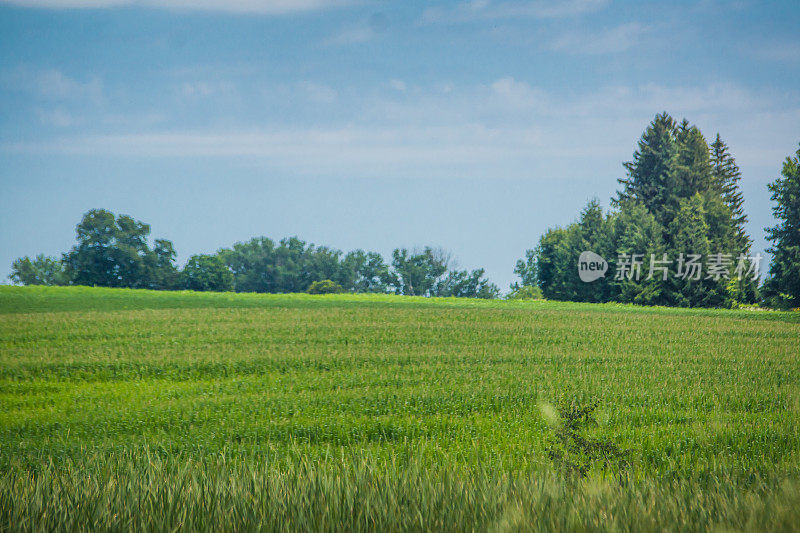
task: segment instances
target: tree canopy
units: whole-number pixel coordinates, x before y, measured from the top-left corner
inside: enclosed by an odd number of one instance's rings
[[[71,284],[110,287],[143,288],[175,288],[177,284],[177,269],[174,263],[175,253],[172,243],[165,240],[157,240],[153,249],[149,247],[148,241],[150,226],[127,215],[116,216],[108,210],[94,209],[86,213],[76,228],[76,245],[61,258],[67,278]]]
[[[747,219],[743,209],[743,197],[739,187],[740,171],[727,146],[718,134],[710,147],[699,129],[685,120],[678,122],[665,112],[656,116],[642,134],[631,161],[624,163],[626,176],[618,180],[621,186],[611,203],[612,210],[604,214],[597,200],[590,201],[576,222],[563,228],[552,228],[542,236],[537,247],[527,251],[524,259],[518,260],[515,271],[522,281],[511,288],[536,284],[546,298],[598,302],[615,301],[654,305],[719,307],[756,301],[757,281],[752,276],[734,280],[737,260],[749,254],[751,241],[744,228]],[[577,273],[578,258],[583,251],[593,251],[608,261],[608,273],[603,280],[592,283],[582,282]],[[715,273],[702,272],[700,277],[674,274],[686,274],[687,261],[693,270],[698,256],[706,268],[711,260]]]
[[[266,237],[256,237],[210,254],[192,255],[181,270],[176,265],[177,254],[171,241],[156,238],[151,248],[149,242],[150,226],[127,215],[116,215],[104,209],[93,209],[85,214],[76,228],[76,245],[60,258],[38,256],[34,258],[22,257],[13,262],[11,278],[16,284],[81,285],[136,288],[280,293],[301,292],[337,292],[390,293],[424,296],[452,296],[482,298],[497,298],[500,290],[485,278],[483,268],[471,271],[451,269],[450,255],[442,250],[428,247],[416,252],[401,247],[393,251],[391,264],[387,264],[381,254],[358,249],[345,254],[340,250],[305,242],[294,236],[275,241]]]

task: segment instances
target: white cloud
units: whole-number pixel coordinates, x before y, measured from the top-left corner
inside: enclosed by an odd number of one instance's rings
[[[710,137],[720,132],[745,170],[778,164],[796,141],[796,125],[800,119],[800,95],[795,92],[781,94],[748,90],[731,83],[683,87],[650,84],[635,86],[608,86],[586,93],[551,92],[508,76],[480,86],[466,87],[452,86],[447,94],[438,87],[420,88],[402,92],[386,87],[381,95],[359,95],[354,102],[340,102],[351,110],[343,117],[334,110],[315,114],[314,125],[299,125],[289,112],[283,123],[228,125],[223,129],[209,125],[206,129],[151,129],[120,134],[65,136],[52,141],[11,143],[0,147],[3,152],[94,154],[145,157],[192,157],[253,158],[271,167],[302,175],[474,177],[535,177],[557,179],[590,175],[605,180],[619,177],[621,162],[629,159],[640,134],[656,113],[666,110],[678,119],[686,117]],[[328,88],[308,83],[296,86],[300,91],[339,101],[348,95],[338,95]]]
[[[534,88],[526,83],[518,81],[511,77],[503,77],[490,85],[493,97],[504,105],[516,108],[526,108],[530,109],[548,102],[548,95],[542,91]]]
[[[33,8],[52,9],[69,9],[110,8],[124,6],[135,6],[155,8],[208,11],[218,11],[234,13],[252,13],[272,15],[312,11],[345,6],[354,3],[349,0],[0,0],[0,4],[9,4]]]
[[[624,24],[598,32],[572,32],[566,33],[555,39],[550,46],[551,50],[578,55],[600,55],[624,52],[635,46],[641,37],[646,33],[647,29],[639,23]]]

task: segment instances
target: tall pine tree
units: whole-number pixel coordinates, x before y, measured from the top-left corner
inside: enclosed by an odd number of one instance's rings
[[[619,300],[636,303],[690,306],[728,306],[738,301],[750,303],[756,299],[757,280],[732,281],[739,256],[749,252],[750,240],[744,229],[746,218],[739,184],[741,174],[727,147],[718,136],[710,148],[700,130],[685,119],[677,123],[667,112],[656,115],[641,137],[631,160],[624,164],[627,176],[618,180],[621,187],[611,204],[616,210],[604,218],[596,202],[590,203],[578,223],[547,232],[536,249],[528,251],[528,262],[520,262],[517,273],[526,273],[535,265],[536,279],[545,297],[591,301]],[[658,280],[651,276],[644,280],[608,279],[588,286],[578,283],[573,267],[578,253],[590,249],[605,255],[612,269],[620,254],[642,254],[642,259],[649,260],[651,253],[663,263],[676,262],[680,254],[700,254],[701,278],[695,279]],[[708,267],[713,267],[713,275],[707,275]]]
[[[774,214],[779,223],[775,226],[767,229],[767,239],[773,243],[773,247],[768,250],[772,255],[772,261],[770,265],[769,278],[766,283],[768,296],[774,299],[776,303],[793,307],[800,307],[800,149],[798,149],[794,158],[787,156],[782,169],[782,176],[768,186],[772,193],[771,199],[777,203],[773,209]]]
[[[622,187],[616,198],[612,200],[612,206],[621,206],[628,202],[636,202],[641,204],[650,212],[655,214],[659,207],[664,204],[673,187],[671,174],[677,153],[676,134],[677,125],[672,117],[665,112],[655,117],[640,139],[632,161],[623,164],[628,176],[618,180]]]
[[[729,150],[728,146],[722,141],[718,133],[715,140],[711,145],[710,149],[713,184],[716,190],[722,197],[730,211],[732,224],[736,234],[736,248],[742,253],[749,253],[751,241],[745,230],[745,225],[747,221],[747,217],[744,211],[744,199],[739,184],[741,177],[741,172]]]

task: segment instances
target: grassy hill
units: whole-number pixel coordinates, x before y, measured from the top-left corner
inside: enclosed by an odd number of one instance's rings
[[[0,529],[64,528],[89,523],[103,529],[163,529],[181,526],[208,529],[410,529],[600,529],[751,528],[794,529],[800,521],[800,314],[759,311],[688,310],[548,302],[514,302],[357,295],[313,296],[163,292],[86,288],[0,287]]]

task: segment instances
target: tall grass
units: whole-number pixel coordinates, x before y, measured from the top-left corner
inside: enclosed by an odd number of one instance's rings
[[[442,530],[447,531],[540,531],[629,530],[633,531],[696,530],[795,530],[800,521],[800,491],[795,481],[755,478],[744,488],[731,479],[721,478],[704,483],[682,480],[656,482],[645,479],[592,477],[580,480],[565,480],[548,474],[532,475],[476,469],[454,470],[447,465],[421,467],[415,464],[377,464],[361,454],[320,463],[303,458],[276,466],[259,461],[198,460],[190,456],[156,454],[139,451],[103,456],[90,454],[79,463],[70,462],[58,467],[49,462],[29,470],[12,469],[0,475],[0,528],[11,530],[101,530],[170,531],[178,529],[205,531],[295,530],[308,531]]]
[[[678,310],[547,302],[484,302],[393,297],[166,293],[101,289],[0,287],[0,530],[376,530],[698,530],[796,530],[800,519],[800,323],[792,313]]]

